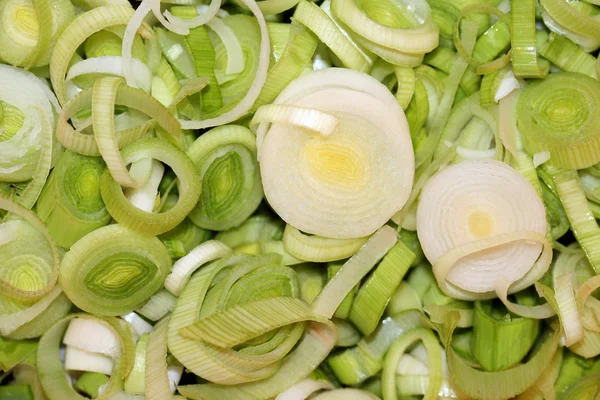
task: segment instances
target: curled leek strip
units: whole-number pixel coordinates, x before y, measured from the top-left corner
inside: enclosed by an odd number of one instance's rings
[[[418,64],[395,63],[387,54],[396,52],[405,53],[409,55],[418,54],[422,55],[431,51],[437,47],[439,42],[439,30],[433,22],[429,5],[423,0],[411,2],[410,6],[404,5],[409,12],[413,12],[412,23],[392,26],[380,22],[378,17],[373,18],[367,13],[360,9],[358,4],[353,0],[332,0],[331,5],[332,13],[362,40],[359,42],[372,51],[388,61],[398,65],[417,66]],[[390,7],[390,13],[399,12],[395,4]]]
[[[398,237],[395,231],[390,227],[386,225],[380,229],[372,236],[369,239],[357,253],[347,261],[328,283],[311,305],[316,314],[322,315],[328,318],[332,317],[346,296],[377,263],[384,257],[397,241]]]
[[[0,59],[15,66],[24,67],[43,66],[48,64],[55,42],[69,23],[75,16],[75,9],[70,1],[66,0],[49,1],[45,0],[7,0],[0,3],[0,19],[2,23],[0,30],[0,41],[4,44],[0,50]]]
[[[155,294],[140,308],[135,311],[152,321],[158,321],[174,309],[176,304],[177,298],[165,289],[162,289]]]
[[[299,322],[276,329],[277,323],[271,327],[270,318],[262,319],[262,324],[248,324],[248,329],[261,335],[255,339],[243,330],[229,332],[225,335],[213,335],[209,333],[208,341],[187,339],[182,333],[188,329],[193,336],[202,331],[203,324],[196,321],[217,321],[223,318],[239,318],[241,314],[252,319],[252,313],[235,314],[239,307],[254,307],[258,300],[279,302],[280,297],[299,297],[299,289],[296,274],[291,268],[281,266],[279,256],[271,255],[254,257],[246,255],[233,255],[206,266],[193,275],[181,294],[170,320],[168,340],[170,350],[185,367],[214,383],[239,384],[233,391],[264,387],[266,380],[251,385],[251,382],[270,377],[268,381],[283,371],[279,367],[283,359],[300,339],[305,329],[305,322]],[[270,388],[267,394],[261,393],[260,397],[276,395],[284,388]],[[304,377],[294,373],[285,377],[287,385],[289,380],[298,380]],[[190,386],[190,393],[180,388],[180,392],[187,397],[198,398]],[[316,325],[327,331],[332,328],[329,322],[325,321]],[[301,308],[312,314],[305,304],[298,300]],[[217,325],[207,324],[208,330],[219,329]],[[198,389],[206,388],[210,393],[212,385],[201,385]],[[321,349],[315,356],[319,358],[324,356]],[[284,317],[278,314],[271,314],[275,318]],[[277,385],[284,384],[279,376]],[[292,361],[291,355],[283,365]],[[229,347],[246,342],[243,346]],[[201,398],[214,398],[209,395]],[[248,342],[242,338],[253,339]],[[212,387],[218,392],[218,386]]]
[[[159,124],[172,135],[177,137],[180,133],[179,123],[173,117],[161,104],[150,96],[146,97],[145,105],[137,105],[129,98],[124,97],[125,92],[135,90],[127,87],[123,90],[119,90],[123,81],[119,78],[100,78],[94,84],[92,95],[92,119],[94,134],[98,148],[107,165],[109,171],[115,181],[123,186],[136,187],[140,186],[129,173],[121,157],[115,132],[114,111],[114,104],[121,104],[136,108],[146,108],[146,111],[154,117],[154,113],[162,113],[163,119],[158,114],[156,118],[162,119]],[[117,98],[120,91],[121,97]]]
[[[66,81],[70,81],[86,74],[108,74],[112,75],[123,76],[122,69],[122,57],[118,56],[100,56],[102,57],[88,58],[75,64],[69,69],[66,77]],[[143,62],[138,59],[133,59],[133,68],[136,78],[133,87],[140,88],[147,92],[150,92],[152,80],[152,71]]]
[[[517,114],[518,127],[523,137],[523,144],[526,151],[530,154],[546,151],[550,152],[550,162],[559,167],[580,169],[590,167],[600,161],[600,140],[598,134],[600,123],[600,82],[587,76],[575,73],[562,72],[551,74],[541,82],[527,86],[523,89],[518,101]]]
[[[546,339],[537,352],[527,362],[506,370],[494,372],[481,371],[474,368],[466,361],[459,356],[452,345],[453,332],[459,318],[457,313],[449,316],[444,327],[444,334],[446,345],[446,355],[450,374],[458,388],[467,396],[496,400],[510,398],[524,392],[528,388],[532,386],[544,373],[557,351],[559,340],[559,331],[554,331],[552,335]]]
[[[308,73],[296,79],[275,99],[275,104],[311,108],[336,116],[339,123],[329,136],[299,128],[291,123],[259,124],[256,137],[265,139],[257,145],[265,196],[270,204],[283,220],[304,232],[337,239],[359,238],[372,234],[403,206],[410,193],[414,170],[414,160],[406,118],[393,95],[377,80],[363,73],[346,69],[331,68]],[[292,167],[284,169],[277,167],[283,162]],[[385,188],[381,186],[385,175]]]
[[[123,315],[139,307],[155,293],[159,290],[171,266],[171,260],[165,247],[156,237],[143,236],[118,225],[110,225],[93,231],[74,244],[62,260],[59,281],[70,299],[82,310],[99,315]]]
[[[400,239],[387,253],[375,270],[365,281],[357,292],[352,304],[348,319],[365,335],[371,334],[376,328],[385,310],[388,301],[404,277],[416,256]]]
[[[424,396],[424,400],[431,400],[437,398],[442,379],[441,350],[440,346],[436,337],[431,330],[420,328],[409,332],[401,336],[390,348],[385,358],[382,375],[382,387],[385,400],[397,400],[396,385],[395,381],[398,365],[402,356],[413,343],[420,340],[422,341],[427,351],[427,355],[429,371],[429,383],[427,391]]]
[[[361,339],[357,346],[345,350],[329,357],[327,362],[339,380],[346,385],[356,385],[375,375],[382,369],[385,355],[396,340],[411,331],[418,328],[432,328],[431,324],[419,310],[408,310],[383,319],[383,321],[373,333]]]
[[[573,7],[566,0],[541,0],[540,4],[543,10],[544,20],[551,30],[558,31],[568,37],[575,41],[583,47],[585,51],[592,51],[596,49],[600,46],[600,21],[597,17],[583,14]]]
[[[478,301],[474,307],[472,351],[475,358],[486,371],[497,371],[510,368],[520,362],[528,354],[538,337],[540,330],[540,320],[516,317],[507,314],[504,308],[493,307],[491,301],[482,302]]]
[[[513,33],[511,37],[512,51],[512,65],[516,76],[523,78],[527,77],[538,78],[547,75],[548,69],[542,67],[542,65],[538,60],[536,45],[536,28],[535,24],[536,4],[535,0],[529,0],[523,1],[513,0],[511,3],[511,30]]]
[[[105,166],[101,159],[97,157],[88,157],[67,151],[62,154],[44,187],[36,206],[36,211],[60,246],[68,248],[86,234],[109,223],[111,218],[107,211],[101,198],[99,180]]]
[[[109,399],[116,393],[122,389],[124,380],[132,369],[135,355],[135,346],[130,331],[124,328],[120,319],[110,317],[105,319],[94,317],[84,314],[72,314],[55,323],[41,338],[39,350],[37,354],[37,364],[39,376],[44,392],[51,398],[58,398],[68,400],[80,400],[85,398],[75,391],[63,369],[60,357],[60,346],[63,335],[71,322],[78,319],[91,320],[101,324],[117,334],[118,341],[117,351],[113,354],[114,366],[110,379],[101,395],[96,399],[105,400]]]
[[[317,47],[318,41],[314,34],[300,24],[292,21],[289,31],[289,40],[286,40],[286,44],[281,55],[275,64],[269,70],[265,84],[262,89],[259,97],[254,104],[253,110],[265,104],[271,103],[275,98],[291,81],[299,76],[303,71],[307,63],[311,61]]]
[[[279,256],[272,255],[259,257],[243,255],[234,255],[203,267],[189,280],[179,298],[169,324],[169,348],[172,353],[186,368],[212,382],[234,384],[249,382],[270,376],[275,372],[281,359],[288,353],[301,336],[304,329],[304,323],[281,329],[275,336],[268,335],[257,342],[249,342],[244,348],[236,350],[218,347],[207,342],[188,339],[182,335],[181,329],[195,322],[216,312],[224,311],[236,305],[263,298],[278,296],[298,296],[298,281],[292,269],[279,265]],[[221,273],[226,274],[219,284],[210,289],[216,276]],[[192,315],[188,309],[197,310]]]
[[[339,58],[345,67],[365,72],[369,70],[374,61],[373,55],[366,51],[359,45],[355,43],[327,12],[329,10],[325,7],[319,7],[311,2],[301,0],[298,5],[294,14],[294,19],[311,31]],[[330,5],[327,1],[322,5]]]
[[[283,238],[283,244],[286,250],[293,256],[305,261],[320,262],[326,262],[340,260],[348,258],[355,254],[368,239],[367,237],[352,239],[334,239],[323,237],[306,235],[290,225],[286,225]]]
[[[321,380],[316,380],[308,378],[295,384],[281,393],[277,396],[276,400],[304,400],[310,396],[314,392],[325,389],[334,389],[334,387],[329,381]]]
[[[202,192],[198,205],[190,212],[189,217],[194,223],[202,228],[214,230],[224,230],[238,226],[248,218],[258,207],[263,197],[263,193],[258,164],[256,158],[256,139],[249,129],[236,125],[226,125],[211,130],[203,134],[190,146],[187,153],[194,163],[202,181]]]
[[[489,73],[501,68],[510,62],[510,54],[505,54],[492,61],[488,60],[483,61],[479,59],[479,54],[475,53],[477,47],[474,47],[473,54],[466,50],[460,38],[460,24],[463,18],[467,15],[480,12],[489,13],[495,16],[504,24],[503,27],[509,27],[511,20],[506,14],[497,8],[486,4],[472,4],[463,8],[458,16],[454,25],[453,36],[453,42],[456,47],[457,51],[465,61],[476,68],[477,74]],[[534,37],[533,44],[535,51],[535,39]],[[510,35],[510,27],[509,32]]]
[[[168,165],[179,179],[179,196],[176,204],[170,209],[161,213],[153,213],[140,210],[129,202],[123,193],[121,187],[112,177],[108,170],[105,171],[100,180],[101,193],[107,209],[113,218],[125,226],[146,235],[156,235],[164,233],[174,228],[185,219],[187,215],[197,203],[201,193],[200,179],[192,162],[187,155],[174,146],[162,140],[154,138],[148,138],[136,142],[124,148],[121,153],[125,165],[144,159],[154,159]]]
[[[337,389],[323,392],[311,397],[311,399],[318,400],[334,400],[338,399],[353,400],[379,400],[380,398],[374,394],[370,392],[364,390],[349,388],[344,388],[342,389]]]
[[[174,263],[171,273],[166,277],[164,285],[167,290],[176,296],[179,296],[185,285],[195,271],[199,268],[208,263],[224,257],[231,254],[231,249],[227,246],[217,240],[213,240],[202,243],[181,259]]]
[[[87,128],[91,126],[93,121],[89,118],[83,120],[76,118],[77,114],[82,111],[91,109],[92,104],[93,90],[90,88],[82,91],[69,100],[59,114],[57,128],[57,139],[67,149],[79,154],[89,156],[101,156],[100,152],[94,135],[86,133]],[[144,92],[125,86],[120,86],[116,97],[126,99],[128,105],[133,104],[137,107],[142,108],[145,113],[152,114],[153,118],[160,118],[164,126],[172,126],[173,117],[166,108],[159,113],[160,108],[157,106],[157,102]],[[120,127],[114,134],[119,148],[131,143],[142,137],[155,126],[156,121],[139,118],[132,118],[133,126]],[[74,129],[68,121],[70,118],[77,129]],[[117,129],[116,120],[114,129]]]
[[[147,353],[145,361],[145,395],[148,400],[172,400],[173,398],[168,377],[168,368],[166,360],[167,352],[168,316],[157,323],[149,337],[147,347]]]
[[[0,208],[5,210],[23,219],[25,221],[7,221],[1,225],[3,233],[1,241],[2,245],[7,247],[3,261],[8,263],[0,268],[0,289],[3,295],[10,296],[17,299],[37,299],[53,290],[58,278],[59,260],[58,249],[50,234],[39,217],[22,206],[4,197],[0,197]],[[30,240],[37,236],[37,242],[43,237],[47,243],[48,253],[47,258],[35,253],[28,261],[29,253],[21,250],[21,254],[12,254],[11,243],[18,244],[20,232],[28,236]]]
[[[133,11],[130,5],[113,5],[98,7],[77,16],[64,32],[58,40],[54,49],[50,63],[50,74],[53,88],[58,99],[62,105],[66,104],[67,99],[67,93],[65,83],[65,79],[70,60],[77,49],[85,40],[89,36],[106,28],[119,25],[126,25],[133,15]]]
[[[551,258],[551,247],[545,238],[546,230],[546,219],[543,203],[533,187],[523,176],[509,166],[495,160],[468,160],[443,169],[429,180],[422,192],[417,215],[417,225],[419,236],[425,255],[433,264],[434,273],[442,291],[452,297],[469,300],[492,298],[498,296],[511,311],[524,316],[528,313],[543,317],[551,316],[553,312],[548,304],[534,308],[508,303],[507,292],[513,293],[531,285],[543,275],[548,268]],[[447,210],[454,210],[450,217]]]

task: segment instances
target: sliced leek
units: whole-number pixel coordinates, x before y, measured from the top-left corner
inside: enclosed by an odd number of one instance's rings
[[[542,81],[528,86],[523,91],[519,99],[517,116],[519,129],[523,136],[523,143],[525,150],[532,154],[544,151],[550,152],[550,162],[559,167],[580,169],[590,167],[600,161],[600,151],[598,147],[597,133],[600,117],[598,106],[600,102],[600,82],[587,76],[576,73],[561,72],[552,74]]]
[[[73,245],[62,261],[59,280],[68,296],[81,309],[97,315],[120,315],[132,311],[141,305],[160,288],[171,266],[171,260],[165,247],[157,238],[140,235],[120,225],[111,225],[96,230],[88,234]]]
[[[256,159],[256,147],[255,138],[248,128],[236,125],[227,125],[210,130],[197,139],[188,149],[187,153],[194,163],[202,180],[202,192],[199,203],[188,216],[194,223],[202,228],[222,231],[239,225],[244,221],[254,212],[262,200],[263,194],[259,168]]]
[[[333,68],[306,74],[292,82],[276,99],[275,103],[311,108],[337,115],[338,123],[332,134],[325,136],[290,124],[260,124],[257,133],[259,147],[258,152],[265,195],[270,204],[287,223],[305,232],[338,239],[357,238],[371,234],[400,209],[408,197],[413,175],[413,157],[407,123],[402,111],[393,95],[380,83],[367,75],[350,70]],[[379,186],[384,175],[389,179],[385,190]],[[279,168],[284,159],[291,168]]]
[[[507,302],[506,293],[518,291],[531,285],[545,273],[550,263],[550,245],[544,237],[546,230],[546,220],[544,208],[540,198],[529,182],[512,168],[500,162],[491,160],[468,160],[444,169],[429,180],[422,193],[417,216],[418,230],[425,255],[432,262],[437,281],[443,292],[452,297],[471,300],[499,297],[510,310],[518,314],[526,312],[526,307]],[[554,313],[547,305],[531,309],[531,313],[544,318]],[[451,219],[442,217],[448,210],[455,210]],[[461,176],[469,176],[469,180],[457,187],[456,182],[461,182]]]

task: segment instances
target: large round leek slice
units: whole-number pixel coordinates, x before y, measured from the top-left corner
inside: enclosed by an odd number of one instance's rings
[[[543,310],[508,303],[507,292],[515,292],[531,285],[543,275],[548,268],[551,257],[551,248],[544,236],[546,232],[546,221],[544,205],[532,185],[519,173],[507,165],[494,160],[467,160],[444,169],[431,178],[422,191],[417,214],[417,228],[423,251],[432,264],[435,276],[442,291],[452,297],[469,300],[499,297],[511,311],[520,314],[553,315],[546,303]]]
[[[15,66],[24,67],[43,66],[49,63],[54,44],[63,31],[75,16],[75,8],[69,0],[6,0],[0,3],[0,41],[2,45],[0,49],[0,59]]]
[[[256,146],[255,137],[248,128],[236,125],[226,125],[211,130],[203,134],[190,146],[187,153],[195,164],[202,180],[202,194],[198,204],[188,216],[194,223],[202,228],[221,231],[240,225],[244,221],[255,211],[262,199],[263,193],[256,155]]]
[[[269,105],[275,112],[261,118],[257,133],[258,156],[265,195],[270,204],[283,220],[301,231],[326,237],[343,239],[364,237],[373,233],[404,205],[410,193],[414,172],[414,158],[408,125],[403,112],[393,95],[379,82],[366,74],[346,69],[331,68],[305,74],[291,83],[275,100],[276,109]],[[297,118],[305,113],[311,118]],[[331,124],[331,119],[337,119],[337,124]],[[289,109],[278,105],[293,106]]]
[[[517,110],[518,127],[523,137],[524,148],[531,154],[547,151],[550,155],[550,163],[560,167],[580,169],[589,167],[600,162],[600,81],[578,73],[561,72],[551,74],[544,80],[530,84],[524,88],[519,98]]]
[[[109,223],[111,218],[106,209],[100,193],[100,177],[106,166],[99,157],[87,157],[66,150],[59,159],[42,192],[36,206],[36,210],[41,219],[45,222],[50,232],[61,247],[68,248],[86,234]]]
[[[80,309],[98,315],[121,315],[132,311],[140,306],[161,288],[171,266],[171,260],[167,250],[158,238],[138,234],[120,225],[110,225],[93,231],[74,244],[64,257],[61,263],[59,282],[69,297]]]

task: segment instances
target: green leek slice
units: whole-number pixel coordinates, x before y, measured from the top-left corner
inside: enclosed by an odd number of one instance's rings
[[[600,118],[598,104],[600,104],[600,82],[587,76],[576,73],[563,72],[552,74],[542,81],[533,83],[525,88],[519,98],[517,116],[518,126],[523,136],[523,146],[532,155],[539,152],[546,151],[550,152],[550,162],[558,167],[579,169],[589,167],[600,161],[600,152],[596,133],[598,129]]]
[[[159,239],[138,234],[120,225],[110,225],[96,230],[88,234],[73,245],[62,260],[59,281],[69,297],[81,309],[97,315],[120,315],[132,311],[140,306],[161,287],[171,265],[171,260],[166,249]]]
[[[245,127],[234,125],[227,125],[210,130],[198,138],[190,147],[187,152],[194,163],[202,180],[202,192],[199,203],[188,216],[194,223],[202,228],[222,231],[239,225],[244,221],[254,212],[262,200],[263,194],[260,173],[256,159],[256,145],[254,135]]]

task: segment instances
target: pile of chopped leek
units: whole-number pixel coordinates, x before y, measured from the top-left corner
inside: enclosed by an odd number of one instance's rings
[[[571,400],[600,399],[600,0],[141,0],[0,0],[0,400],[181,400],[401,400],[470,399]]]

